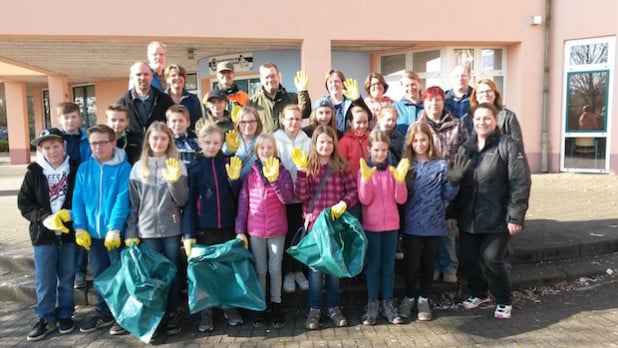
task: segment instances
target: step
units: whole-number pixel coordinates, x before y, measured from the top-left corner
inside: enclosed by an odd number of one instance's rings
[[[35,282],[33,273],[9,272],[4,272],[1,274],[0,285],[0,298],[4,301],[10,301],[36,303],[36,297]],[[74,289],[74,298],[75,304],[79,306],[92,305],[96,304],[96,294],[92,286],[92,281],[89,281],[87,288],[81,289]]]

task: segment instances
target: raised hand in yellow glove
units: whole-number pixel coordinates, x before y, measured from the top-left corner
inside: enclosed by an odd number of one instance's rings
[[[89,234],[86,230],[80,229],[76,229],[75,237],[77,245],[82,247],[86,249],[86,250],[90,250],[91,244],[91,238]]]
[[[121,246],[120,231],[118,230],[111,230],[109,231],[108,231],[105,238],[104,245],[107,249],[109,252],[113,249],[119,248]]]
[[[407,158],[403,158],[399,163],[396,168],[391,166],[389,169],[394,178],[396,182],[400,183],[404,182],[407,173],[410,168],[410,163],[408,159]]]
[[[266,160],[263,166],[263,172],[264,176],[268,179],[269,182],[273,182],[277,180],[279,175],[279,170],[280,164],[279,160],[275,157],[271,157]]]
[[[358,99],[360,96],[357,81],[353,79],[346,79],[343,83],[344,87],[343,94],[348,98],[353,101]]]
[[[191,238],[187,239],[183,239],[183,244],[185,251],[186,256],[189,257],[191,254],[193,245],[197,244],[196,243],[196,239],[194,238]]]
[[[306,91],[308,88],[308,76],[306,72],[302,70],[298,71],[295,77],[294,81],[297,91]]]
[[[56,213],[60,218],[64,223],[72,221],[71,210],[63,209],[61,209]]]
[[[181,167],[180,163],[177,159],[173,158],[168,158],[165,163],[166,163],[166,168],[163,169],[162,172],[163,177],[167,182],[172,184],[177,182],[179,180],[181,173]]]
[[[234,105],[231,110],[230,116],[233,123],[236,124],[238,118],[238,114],[242,107],[239,105]]]
[[[238,149],[240,145],[240,140],[237,131],[232,129],[233,130],[229,130],[226,134],[225,140],[227,149],[230,152],[236,152]]]
[[[136,237],[134,238],[126,238],[125,241],[125,245],[126,247],[130,247],[133,245],[134,245],[138,246],[140,243],[140,239]]]
[[[339,201],[339,202],[331,207],[331,219],[334,220],[342,216],[346,210],[347,208],[347,204],[343,201]]]
[[[361,178],[363,182],[368,182],[377,170],[377,167],[369,168],[365,159],[361,157],[360,162],[360,164]]]
[[[59,212],[58,212],[48,216],[48,217],[43,220],[43,226],[49,230],[55,231],[59,231],[63,233],[69,233],[69,229],[65,226],[59,214]]]
[[[236,233],[236,239],[242,240],[243,241],[243,245],[245,249],[248,249],[249,247],[248,239],[247,239],[246,235],[242,233],[238,233],[237,235]]]
[[[230,163],[225,165],[226,172],[228,176],[231,180],[236,180],[240,178],[240,174],[242,166],[242,162],[237,156],[233,156],[230,160]]]
[[[304,151],[299,147],[294,147],[291,152],[291,157],[298,170],[305,171],[307,167],[308,158]]]

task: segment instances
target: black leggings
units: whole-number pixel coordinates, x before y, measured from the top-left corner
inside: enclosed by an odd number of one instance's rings
[[[285,242],[285,251],[289,248],[293,237],[300,227],[302,227],[304,221],[302,217],[302,203],[291,203],[286,205],[286,214],[288,226]],[[284,252],[282,263],[282,275],[293,272],[303,272],[303,265],[290,256],[287,252]]]
[[[423,236],[409,235],[403,234],[405,276],[405,289],[406,297],[414,299],[418,296],[426,298],[429,296],[433,280],[433,275],[441,236]],[[420,277],[420,290],[417,286],[417,282]]]

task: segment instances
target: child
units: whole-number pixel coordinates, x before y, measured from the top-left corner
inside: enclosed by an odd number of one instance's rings
[[[274,132],[273,136],[276,140],[280,155],[281,161],[285,167],[291,174],[293,182],[296,182],[297,176],[297,168],[292,159],[291,153],[295,147],[299,147],[303,152],[309,153],[311,145],[311,139],[300,129],[302,113],[299,105],[293,104],[285,106],[280,116],[279,121],[282,128]],[[309,287],[309,283],[303,272],[303,265],[285,253],[283,261],[283,270],[285,273],[283,284],[284,291],[288,293],[292,293],[296,291],[296,283],[301,290],[307,290]],[[295,199],[294,201],[286,205],[286,213],[288,224],[288,228],[289,238],[286,239],[285,249],[289,248],[292,237],[303,224],[302,213],[302,205],[300,200]]]
[[[127,222],[125,245],[137,244],[141,241],[170,260],[173,264],[177,264],[180,250],[181,220],[180,209],[186,204],[188,197],[187,171],[185,165],[178,160],[178,153],[172,140],[173,136],[171,131],[164,122],[155,121],[150,125],[145,134],[145,140],[140,160],[132,167],[130,179],[129,195],[131,204],[131,213]],[[180,333],[179,319],[177,313],[178,303],[180,295],[180,285],[176,276],[168,293],[166,316],[167,322],[167,334],[171,335]]]
[[[377,120],[377,127],[375,128],[386,132],[390,139],[390,144],[388,150],[388,155],[387,160],[390,165],[397,165],[402,158],[403,149],[405,146],[405,137],[396,129],[397,113],[397,108],[390,106],[384,106],[379,112]]]
[[[339,142],[339,150],[342,157],[349,163],[350,170],[355,176],[360,167],[359,160],[362,158],[366,159],[368,155],[367,139],[368,135],[369,115],[364,108],[357,106],[351,106],[347,119],[347,130]]]
[[[251,250],[255,258],[257,272],[263,293],[267,295],[266,286],[267,271],[270,278],[270,293],[273,327],[278,328],[285,326],[285,321],[281,306],[281,295],[282,279],[281,268],[284,251],[285,236],[287,232],[287,225],[285,205],[294,199],[294,191],[292,178],[288,170],[282,165],[277,157],[277,148],[275,138],[271,135],[261,134],[256,141],[255,146],[258,159],[251,165],[251,170],[244,178],[238,201],[238,213],[235,226],[237,234],[249,234]],[[254,327],[264,327],[264,313],[259,311],[253,322]]]
[[[226,109],[227,103],[227,98],[224,91],[217,89],[209,92],[206,96],[204,102],[206,105],[207,114],[196,122],[195,127],[196,132],[199,133],[199,129],[209,124],[213,124],[219,126],[224,134],[233,129],[234,125],[229,113]]]
[[[173,105],[166,111],[167,125],[173,134],[174,143],[178,153],[179,158],[187,168],[194,162],[196,157],[200,150],[193,132],[188,129],[190,122],[190,117],[188,109],[182,105]]]
[[[73,332],[74,326],[72,318],[74,311],[73,287],[76,249],[74,232],[69,223],[71,219],[70,208],[78,163],[65,154],[65,145],[61,131],[56,128],[42,130],[37,138],[31,142],[37,149],[36,160],[29,165],[18,195],[18,207],[23,217],[30,221],[29,233],[34,250],[35,277],[37,300],[35,311],[40,318],[27,337],[27,341],[37,341],[42,339],[57,326],[61,335]]]
[[[313,135],[310,153],[308,158],[300,148],[295,148],[291,155],[298,170],[298,176],[295,186],[295,194],[303,201],[303,210],[309,231],[321,211],[330,207],[332,218],[338,218],[345,212],[346,208],[354,205],[357,200],[356,182],[347,163],[338,152],[335,130],[328,126],[317,126]],[[328,314],[337,327],[347,326],[348,323],[339,306],[339,279],[323,273],[315,269],[309,268],[309,301],[310,309],[305,327],[311,330],[318,329],[319,325],[322,287],[325,280],[328,309]],[[322,180],[326,181],[320,193],[316,191]],[[312,211],[308,211],[310,204],[316,195]]]
[[[116,137],[116,146],[126,152],[127,148],[127,144],[126,131],[129,122],[128,117],[128,109],[123,105],[117,104],[109,105],[106,111],[107,125],[115,131]],[[131,154],[127,153],[127,156],[129,163],[134,163],[139,154]]]
[[[367,310],[363,318],[363,325],[375,325],[380,305],[378,298],[380,285],[382,285],[382,313],[390,323],[397,324],[403,323],[392,301],[394,282],[395,253],[397,247],[399,224],[399,214],[397,205],[405,203],[408,194],[405,182],[405,178],[410,165],[407,159],[402,160],[396,169],[390,166],[387,160],[389,145],[389,137],[386,132],[378,130],[370,134],[368,142],[370,154],[370,158],[368,164],[364,159],[360,159],[360,170],[358,174],[358,192],[363,214],[363,225],[368,241],[366,272],[367,276],[368,298]]]
[[[262,131],[262,123],[256,108],[245,106],[240,109],[237,116],[234,132],[228,131],[225,143],[223,147],[223,152],[227,155],[234,155],[240,158],[242,162],[241,180],[250,169],[256,158],[254,148],[257,137]]]
[[[406,144],[404,156],[411,162],[416,173],[416,179],[413,186],[408,183],[408,198],[403,210],[403,222],[402,227],[404,251],[405,277],[405,297],[402,301],[399,308],[400,315],[405,318],[409,318],[411,309],[416,304],[418,311],[418,320],[424,321],[433,319],[428,299],[431,287],[440,238],[447,235],[447,229],[445,213],[445,202],[454,198],[458,191],[459,185],[453,185],[448,177],[447,161],[439,159],[440,155],[435,146],[431,129],[426,123],[416,122],[410,126],[406,138]],[[416,285],[420,278],[420,290]]]
[[[182,230],[184,237],[183,243],[186,255],[190,256],[193,245],[197,242],[209,246],[225,242],[235,238],[234,227],[235,207],[241,184],[240,180],[241,162],[237,157],[228,158],[223,155],[222,150],[223,134],[221,128],[215,125],[207,125],[199,129],[198,142],[202,150],[203,156],[194,163],[189,170],[189,197],[184,212]],[[201,311],[201,318],[198,328],[200,332],[214,331],[211,308]],[[224,314],[230,326],[242,325],[243,320],[235,308],[224,309]],[[243,240],[247,248],[247,240],[243,234],[238,234],[238,238]]]
[[[324,96],[318,100],[310,117],[310,124],[302,129],[308,135],[306,136],[311,137],[316,127],[320,125],[327,125],[332,127],[336,130],[336,121],[334,115],[334,108],[329,96]],[[343,134],[341,131],[337,130],[338,140]]]
[[[92,157],[87,161],[81,164],[78,170],[73,198],[73,217],[76,234],[76,244],[88,250],[92,272],[95,278],[112,264],[120,259],[121,234],[125,227],[126,220],[129,214],[129,199],[128,194],[131,166],[126,160],[124,151],[116,147],[116,135],[113,129],[105,125],[96,125],[88,129],[87,133],[92,151]],[[96,314],[80,327],[80,332],[91,332],[103,327],[111,326],[114,321],[107,305],[101,295],[97,292]]]
[[[88,160],[91,156],[91,152],[86,132],[80,128],[83,121],[79,106],[71,102],[62,102],[57,105],[57,111],[60,128],[62,132],[64,140],[66,144],[66,152],[72,160],[76,161],[78,164]],[[76,272],[74,284],[74,288],[79,289],[87,287],[86,276],[88,263],[87,252],[82,248],[77,248],[75,259],[75,270]]]

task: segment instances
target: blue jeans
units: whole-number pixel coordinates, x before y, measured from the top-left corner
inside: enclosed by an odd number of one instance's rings
[[[78,246],[76,246],[75,259],[75,273],[80,274],[86,275],[87,271],[88,261],[88,252],[85,248]]]
[[[394,281],[395,256],[398,239],[398,231],[378,232],[365,231],[368,241],[366,270],[368,294],[368,300],[378,300],[380,284],[382,287],[382,300],[391,300],[393,295]]]
[[[34,246],[35,281],[37,301],[35,308],[35,312],[48,323],[54,323],[59,319],[70,319],[74,313],[74,304],[73,289],[76,245],[73,243],[60,243],[49,245],[40,245]]]
[[[310,308],[321,308],[321,295],[323,287],[323,280],[325,283],[328,309],[339,305],[339,278],[334,277],[321,272],[309,266],[308,273],[309,288],[308,291]]]
[[[170,260],[175,265],[177,265],[180,251],[180,236],[173,236],[175,237],[153,238],[147,238],[140,240],[144,243]],[[180,293],[180,284],[177,275],[174,279],[168,292],[167,309],[167,314],[176,313],[178,308]]]
[[[100,239],[92,238],[92,243],[89,252],[89,260],[94,278],[96,281],[97,276],[104,272],[111,264],[120,261],[120,248],[118,248],[108,251],[104,244],[105,239]],[[111,314],[107,305],[99,292],[97,290],[97,301],[95,308],[98,315],[105,316],[110,316]]]
[[[456,240],[455,236],[446,235],[440,238],[437,261],[435,269],[442,274],[452,275],[456,275],[458,270],[458,260],[456,250]]]

